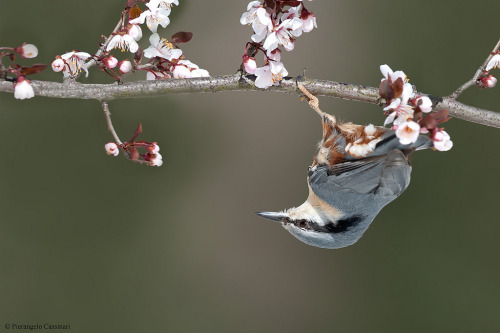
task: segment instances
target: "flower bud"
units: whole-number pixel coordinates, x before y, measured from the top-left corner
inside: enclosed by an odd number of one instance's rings
[[[17,99],[28,99],[34,97],[35,94],[33,88],[30,83],[30,81],[25,79],[24,76],[19,76],[15,84],[14,89],[14,97]]]
[[[155,143],[152,144],[152,145],[147,148],[150,153],[153,154],[158,154],[158,153],[160,149],[160,147]]]
[[[130,61],[128,60],[125,60],[118,62],[118,67],[120,72],[124,74],[130,72],[132,69],[132,65]]]
[[[32,44],[28,44],[24,43],[23,45],[14,49],[15,51],[21,55],[21,57],[26,58],[35,58],[38,54],[38,50],[36,46]]]
[[[422,112],[427,113],[431,111],[432,109],[432,102],[429,97],[424,95],[419,95],[415,100],[415,104]]]
[[[492,75],[487,75],[489,76],[482,77],[479,81],[480,86],[484,88],[491,88],[495,87],[497,83],[497,79]]]
[[[142,37],[142,30],[139,25],[135,24],[131,24],[128,29],[128,33],[134,40],[139,41]]]
[[[65,66],[65,61],[60,58],[58,58],[54,60],[51,65],[54,72],[59,72],[63,70]]]
[[[107,155],[109,155],[118,156],[119,152],[118,146],[114,142],[110,142],[106,144],[105,145],[105,150]]]
[[[112,68],[116,67],[118,63],[118,61],[114,56],[110,56],[106,58],[105,59],[105,63],[107,67],[111,69]]]
[[[158,167],[162,165],[163,163],[161,154],[157,153],[153,155],[153,157],[150,161],[150,165],[153,166],[158,166]]]
[[[243,66],[245,71],[250,74],[254,74],[257,67],[257,65],[255,59],[255,58],[244,55],[243,58]]]

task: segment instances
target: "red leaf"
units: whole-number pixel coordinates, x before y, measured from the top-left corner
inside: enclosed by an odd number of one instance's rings
[[[394,93],[394,98],[398,98],[402,95],[404,83],[402,78],[399,77],[398,79],[391,84],[391,88],[393,89]]]
[[[431,114],[433,118],[437,120],[439,124],[447,121],[451,119],[452,118],[447,115],[449,114],[448,110],[444,109],[442,109]]]
[[[127,149],[128,152],[131,160],[138,160],[140,155],[138,151],[135,147],[131,146],[130,145]]]
[[[280,2],[284,5],[287,5],[292,7],[296,7],[300,5],[302,3],[301,1],[293,0],[285,0]]]
[[[139,17],[142,12],[142,11],[139,7],[134,4],[135,5],[128,7],[131,8],[129,12],[129,19],[131,20],[136,18]],[[139,1],[137,0],[130,0],[129,3],[134,1],[137,2]]]
[[[451,119],[448,115],[448,110],[443,109],[436,112],[432,113],[429,114],[422,119],[420,123],[422,127],[424,127],[430,130],[436,128],[439,124],[447,121]]]
[[[394,92],[392,88],[389,83],[389,80],[382,80],[379,86],[379,95],[386,100],[387,104],[388,103],[394,98]]]
[[[47,66],[48,65],[42,64],[35,64],[30,67],[20,67],[21,74],[24,76],[25,76],[42,72]]]
[[[423,127],[429,130],[431,130],[437,127],[438,123],[438,121],[437,120],[433,118],[432,114],[429,114],[423,118],[420,123],[421,127]]]
[[[143,51],[141,47],[140,46],[134,55],[134,62],[137,66],[138,65],[142,62]]]
[[[265,0],[264,3],[265,1],[265,6],[269,8],[274,9],[276,6],[276,0]]]
[[[133,135],[129,141],[131,143],[133,143],[136,138],[142,133],[142,127],[141,123],[139,123]]]
[[[191,40],[193,36],[193,33],[189,32],[185,32],[181,31],[174,34],[171,38],[171,42],[174,44],[185,43]]]

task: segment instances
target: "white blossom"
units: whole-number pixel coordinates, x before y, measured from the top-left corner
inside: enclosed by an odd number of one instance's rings
[[[139,41],[142,37],[142,30],[139,24],[133,24],[131,25],[130,25],[127,31],[128,35],[129,35],[137,41]]]
[[[108,44],[106,48],[106,51],[110,52],[109,51],[115,48],[119,48],[122,52],[129,50],[131,53],[135,53],[138,49],[139,47],[136,41],[133,37],[128,34],[123,34],[125,35],[116,34],[118,35],[113,36]]]
[[[157,2],[159,7],[164,8],[171,8],[173,5],[174,4],[178,6],[179,4],[178,0],[151,0]]]
[[[171,71],[174,78],[180,79],[185,78],[190,78],[191,76],[191,70],[187,67],[181,64],[179,64],[174,66],[173,66]]]
[[[263,48],[267,50],[268,55],[275,49],[281,44],[287,51],[291,51],[294,47],[294,43],[292,40],[292,36],[294,32],[302,26],[302,21],[298,18],[294,18],[292,19],[288,19],[284,21],[270,33],[268,35],[265,41],[264,40]]]
[[[170,61],[173,59],[178,59],[182,54],[182,50],[173,48],[173,45],[165,39],[161,39],[157,33],[151,35],[149,40],[151,45],[144,51],[144,56],[148,58],[159,57],[166,59]]]
[[[500,68],[500,54],[495,54],[489,61],[486,66],[485,70],[488,71],[496,67],[496,68]]]
[[[408,100],[414,95],[412,85],[406,82],[403,86],[403,91],[401,97],[393,100],[388,106],[383,109],[385,111],[394,110],[386,119],[384,123],[384,126],[394,121],[397,126],[405,122],[409,119],[413,117],[414,111],[412,107],[408,104]]]
[[[302,26],[302,30],[307,33],[308,32],[310,32],[313,28],[317,28],[316,18],[311,12],[310,14],[305,20],[301,20],[303,21]]]
[[[15,82],[14,91],[14,97],[17,99],[26,99],[33,98],[35,95],[33,88],[30,83],[30,81],[25,79],[23,76],[19,76],[16,83]]]
[[[65,77],[71,76],[75,76],[81,72],[82,70],[86,72],[86,77],[88,77],[88,71],[85,62],[91,56],[89,53],[76,51],[72,51],[64,54],[59,57],[64,60],[67,65],[68,66],[64,68],[63,73]]]
[[[191,72],[191,76],[192,78],[199,77],[210,77],[210,75],[208,71],[204,69],[199,69],[199,68],[192,71]]]
[[[156,153],[152,159],[150,161],[150,165],[153,166],[158,166],[158,167],[162,165],[163,163],[161,154],[157,153]]]
[[[406,76],[404,72],[403,71],[399,71],[393,72],[391,68],[387,65],[386,64],[380,66],[380,70],[383,75],[385,79],[391,78],[391,81],[394,82],[399,78],[400,78],[404,81],[402,82],[406,82],[408,81]]]
[[[247,12],[243,13],[241,19],[240,17],[240,22],[242,25],[251,24],[254,31],[254,35],[250,38],[255,42],[261,42],[266,36],[268,31],[272,28],[272,24],[271,20],[270,15],[261,5],[260,1],[253,1],[248,4],[247,8]]]
[[[180,60],[176,65],[172,66],[171,71],[174,78],[182,78],[203,77],[209,77],[208,71],[201,69],[195,64],[188,60]]]
[[[165,8],[160,6],[160,0],[152,0],[145,5],[150,9],[141,13],[140,16],[128,22],[134,24],[142,24],[146,21],[148,28],[154,33],[156,33],[158,25],[160,25],[164,28],[170,23],[170,19],[168,17],[170,14],[170,7]]]
[[[265,89],[271,86],[279,83],[282,79],[284,77],[288,75],[287,71],[282,63],[278,61],[269,61],[269,64],[260,68],[257,68],[254,74],[256,75],[255,86],[259,88],[263,88]]]
[[[292,19],[296,18],[301,20],[301,26],[295,25],[295,29],[291,32],[295,37],[299,37],[303,32],[310,32],[313,28],[317,28],[316,17],[310,12],[306,19],[302,19],[302,5],[298,5],[300,6],[290,8],[288,11],[283,14],[282,20],[288,19]]]

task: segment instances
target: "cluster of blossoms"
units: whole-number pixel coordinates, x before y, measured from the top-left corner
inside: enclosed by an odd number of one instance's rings
[[[109,142],[105,144],[105,148],[106,154],[114,156],[118,156],[120,149],[133,161],[141,163],[145,163],[151,166],[161,166],[163,163],[161,154],[159,152],[160,148],[156,142],[138,141],[134,141],[142,132],[142,128],[141,124],[139,124],[131,139],[127,142],[124,142],[120,144],[113,142]],[[137,148],[142,148],[146,152],[141,154]]]
[[[489,74],[490,71],[495,68],[500,68],[500,51],[496,51],[492,56],[486,65],[485,69],[481,76],[477,81],[478,86],[481,88],[492,88],[496,86],[497,82],[497,80],[493,75]]]
[[[256,75],[255,85],[260,88],[267,88],[273,85],[277,85],[288,73],[281,60],[281,46],[287,51],[292,51],[297,37],[301,36],[303,32],[309,32],[316,27],[316,19],[312,12],[308,11],[301,0],[266,0],[262,1],[251,1],[247,7],[247,12],[244,12],[239,22],[244,25],[251,25],[255,34],[251,35],[252,42],[247,43],[243,57],[242,67],[247,73]],[[255,57],[260,50],[264,53],[264,66],[258,68]]]
[[[121,28],[115,31],[112,35],[103,45],[102,56],[92,55],[86,52],[74,51],[58,56],[52,63],[53,70],[57,72],[62,71],[65,77],[77,78],[83,70],[88,77],[88,60],[94,59],[97,63],[99,68],[117,80],[121,80],[121,74],[125,74],[133,70],[147,70],[147,80],[157,79],[199,77],[209,77],[208,71],[202,69],[185,58],[182,52],[176,45],[189,41],[192,37],[192,33],[186,32],[180,32],[173,35],[170,41],[160,37],[157,32],[158,26],[166,27],[170,23],[169,16],[173,5],[179,5],[178,0],[129,0],[125,6]],[[143,36],[141,25],[145,23],[152,34],[149,39],[150,46],[143,51],[138,43]],[[133,63],[128,59],[119,60],[114,56],[110,54],[114,49],[118,49],[122,52],[129,52],[133,54]],[[147,10],[142,11],[138,6],[139,2],[146,3]],[[147,64],[142,64],[142,57],[150,59]]]
[[[169,16],[174,5],[179,5],[179,0],[128,0],[123,11],[121,23],[108,39],[104,40],[99,51],[95,55],[75,50],[62,55],[58,55],[52,63],[52,69],[57,72],[63,72],[64,77],[76,78],[84,71],[87,77],[89,64],[97,64],[98,68],[114,78],[118,81],[122,80],[124,74],[132,71],[143,70],[147,72],[146,79],[151,80],[178,78],[208,77],[209,73],[184,57],[182,50],[176,45],[190,41],[193,35],[189,32],[179,32],[173,35],[169,41],[158,34],[158,26],[165,28],[170,24]],[[152,166],[159,166],[163,163],[161,154],[159,154],[159,147],[155,142],[133,141],[143,131],[140,125],[129,142],[121,143],[109,142],[104,146],[108,155],[118,156],[120,149],[131,160],[141,163],[146,163]],[[143,50],[138,43],[143,38],[143,31],[141,27],[144,23],[151,32],[149,39],[149,46]],[[111,52],[116,49],[134,54],[132,61],[128,59],[118,60]],[[138,5],[142,2],[147,7],[143,11]],[[143,58],[150,59],[143,65]],[[141,154],[138,149],[146,150]]]
[[[17,99],[27,99],[35,97],[35,93],[30,80],[26,79],[27,75],[35,74],[40,72],[46,68],[46,65],[40,64],[36,64],[29,67],[22,66],[13,63],[6,68],[2,62],[5,56],[13,62],[15,61],[15,53],[19,54],[22,58],[35,58],[38,54],[38,50],[36,46],[32,44],[23,43],[21,46],[13,48],[11,47],[0,47],[0,74],[4,80],[14,80],[14,97]],[[15,79],[6,78],[8,73],[16,75]]]
[[[379,94],[386,102],[385,112],[388,117],[385,121],[384,126],[393,122],[393,128],[401,144],[408,144],[416,142],[420,134],[424,134],[429,133],[434,144],[434,148],[441,151],[446,151],[452,148],[453,144],[449,136],[443,129],[438,127],[439,124],[449,119],[447,110],[443,110],[432,112],[433,104],[430,98],[425,95],[415,95],[411,84],[407,82],[408,80],[404,72],[400,71],[393,72],[389,66],[381,64],[380,69],[384,77],[381,81],[379,88]]]

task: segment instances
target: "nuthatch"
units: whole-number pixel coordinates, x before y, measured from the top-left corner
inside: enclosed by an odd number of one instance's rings
[[[309,197],[302,205],[280,212],[257,212],[258,215],[278,222],[295,237],[307,244],[318,247],[334,249],[349,246],[359,240],[381,209],[399,196],[409,186],[411,169],[407,156],[414,151],[432,147],[432,140],[422,134],[414,144],[401,145],[393,130],[371,125],[365,126],[348,123],[338,124],[333,116],[322,112],[319,107],[317,98],[311,94],[299,83],[299,87],[309,99],[309,104],[322,118],[323,137],[319,145],[319,150],[308,172]]]

